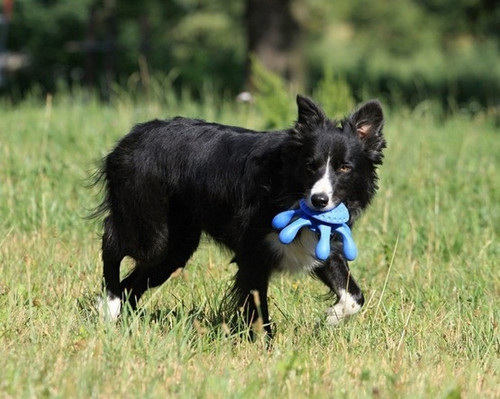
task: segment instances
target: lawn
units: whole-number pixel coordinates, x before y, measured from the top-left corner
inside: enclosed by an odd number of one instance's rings
[[[325,326],[325,310],[331,303],[322,284],[306,275],[276,275],[270,287],[270,311],[277,330],[271,349],[260,338],[253,344],[227,333],[225,324],[215,323],[218,307],[235,269],[230,256],[206,240],[183,272],[143,298],[141,315],[127,315],[120,324],[107,324],[99,319],[93,306],[101,284],[100,223],[84,218],[100,199],[97,188],[88,188],[89,178],[98,161],[133,124],[155,117],[168,118],[178,114],[260,129],[266,124],[255,106],[205,96],[200,102],[169,97],[159,101],[134,101],[123,95],[106,105],[84,95],[49,98],[43,103],[31,99],[16,106],[4,104],[0,107],[0,391],[0,398],[72,397],[180,398],[378,398],[500,398],[500,240],[500,128],[483,113],[472,117],[458,112],[444,119],[425,102],[414,110],[387,110],[386,133],[388,144],[385,162],[380,171],[380,192],[353,232],[360,254],[350,266],[368,301],[361,313],[337,328]]]

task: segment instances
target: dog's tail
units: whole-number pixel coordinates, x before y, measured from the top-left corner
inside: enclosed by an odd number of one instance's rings
[[[99,165],[96,168],[94,172],[90,175],[89,180],[88,188],[100,187],[98,192],[101,196],[104,191],[104,196],[100,204],[95,207],[90,209],[89,214],[85,217],[88,219],[99,219],[109,213],[110,207],[110,194],[109,185],[107,177],[107,156],[101,160]]]

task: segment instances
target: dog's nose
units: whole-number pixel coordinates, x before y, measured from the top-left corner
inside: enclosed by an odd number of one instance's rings
[[[314,207],[318,209],[322,209],[323,208],[327,205],[329,201],[329,196],[325,193],[316,193],[311,196],[311,202]]]

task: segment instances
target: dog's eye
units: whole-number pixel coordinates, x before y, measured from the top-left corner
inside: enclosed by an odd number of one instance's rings
[[[309,171],[313,172],[317,171],[320,167],[321,166],[321,162],[316,160],[311,160],[306,162],[306,167]]]
[[[340,173],[346,173],[350,172],[352,168],[350,168],[352,167],[346,164],[344,164],[342,165],[336,170]]]

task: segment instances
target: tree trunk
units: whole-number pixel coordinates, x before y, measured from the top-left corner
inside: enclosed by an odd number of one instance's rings
[[[245,17],[248,55],[256,55],[266,68],[282,76],[289,81],[294,82],[300,81],[300,60],[297,53],[300,34],[300,26],[293,16],[291,10],[291,4],[293,0],[247,0]],[[250,59],[247,58],[247,85],[251,86],[250,81],[251,70],[250,65]]]

